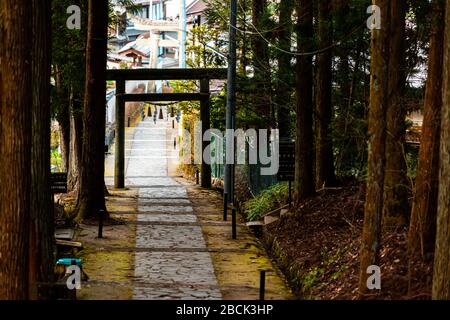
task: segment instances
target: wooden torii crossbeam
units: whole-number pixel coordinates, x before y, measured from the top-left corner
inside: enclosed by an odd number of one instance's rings
[[[161,101],[168,102],[191,101],[200,101],[209,99],[209,93],[143,93],[141,94],[125,94],[123,97],[126,102],[147,102],[154,101],[152,102]]]
[[[210,93],[209,82],[213,79],[227,79],[227,69],[223,68],[199,68],[197,69],[131,69],[107,70],[107,80],[112,80],[116,82],[116,108],[115,112],[116,118],[115,168],[114,177],[114,184],[115,188],[120,189],[125,187],[125,102],[139,101],[144,102],[168,101],[172,102],[179,101],[200,101],[200,116],[202,123],[202,135],[205,131],[210,129]],[[135,80],[145,80],[149,81],[162,80],[200,80],[200,93],[158,93],[126,94],[126,81],[132,81]],[[201,172],[201,186],[207,188],[211,187],[211,166],[207,164],[202,159]],[[207,142],[202,142],[202,150],[204,151],[207,146]]]
[[[227,79],[227,68],[189,68],[187,69],[121,69],[107,70],[107,80],[178,80],[186,80],[217,79]]]

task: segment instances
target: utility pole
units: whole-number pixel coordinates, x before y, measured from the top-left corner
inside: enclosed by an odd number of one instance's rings
[[[229,39],[228,71],[228,75],[227,86],[228,84],[227,95],[226,122],[226,160],[225,175],[224,198],[224,210],[226,213],[228,203],[234,203],[234,162],[235,158],[234,145],[235,110],[236,100],[236,36],[237,14],[237,0],[230,0],[230,16]]]
[[[180,26],[180,33],[179,60],[179,68],[186,68],[186,31],[187,33],[186,27],[187,29],[186,20],[186,0],[179,0],[180,2],[180,12],[179,16]]]

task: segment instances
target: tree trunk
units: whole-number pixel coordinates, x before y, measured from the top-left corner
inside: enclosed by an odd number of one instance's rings
[[[59,124],[61,132],[60,140],[61,152],[61,165],[62,171],[67,172],[69,167],[70,147],[70,111],[69,104],[68,93],[63,87],[62,71],[61,71],[59,66],[56,66],[55,79],[55,83],[59,106],[58,114],[57,114],[56,118]]]
[[[410,187],[407,175],[406,156],[404,151],[406,128],[406,111],[404,103],[404,96],[406,79],[405,44],[405,18],[407,6],[406,0],[396,0],[391,2],[391,15],[390,20],[391,26],[390,39],[389,78],[387,118],[386,153],[386,161],[384,189],[383,223],[387,225],[403,225],[408,221],[409,207],[408,196]]]
[[[50,188],[50,87],[51,61],[51,42],[50,38],[51,26],[50,1],[33,0],[32,4],[33,12],[33,27],[32,70],[33,83],[32,92],[32,155],[31,168],[32,178],[30,220],[29,270],[30,299],[37,299],[37,282],[49,282],[53,280],[54,248],[54,221],[52,196]]]
[[[30,36],[32,32],[30,14],[30,3],[26,0],[2,0],[0,6],[0,30],[2,44],[0,48],[0,150],[0,271],[0,300],[28,299],[28,258],[31,176],[31,115],[30,108],[32,101],[30,92],[31,84],[31,45]]]
[[[371,75],[370,104],[368,118],[369,152],[368,157],[368,171],[366,192],[365,209],[360,257],[360,275],[359,291],[362,296],[368,291],[367,284],[368,275],[366,270],[369,266],[378,264],[381,235],[381,223],[383,204],[383,189],[385,162],[386,117],[388,98],[387,100],[388,78],[389,54],[389,26],[390,0],[374,0],[373,4],[378,6],[381,10],[381,29],[372,29],[371,52]]]
[[[77,220],[82,220],[88,217],[96,217],[99,210],[105,210],[104,187],[104,152],[106,104],[105,96],[106,92],[106,68],[107,46],[108,8],[108,0],[89,0],[88,34],[87,37],[86,60],[86,72],[84,106],[83,113],[83,143],[81,164],[80,171],[80,188],[77,201]]]
[[[79,187],[80,166],[82,151],[82,134],[83,122],[82,115],[78,106],[76,106],[76,102],[72,96],[70,105],[71,110],[70,115],[70,147],[68,169],[68,191],[78,191]]]
[[[277,51],[277,57],[278,65],[274,100],[278,113],[278,121],[279,135],[281,139],[291,137],[290,127],[292,95],[292,84],[293,72],[291,62],[293,56],[285,52]],[[292,21],[292,15],[294,7],[294,0],[281,0],[279,6],[279,21],[278,42],[278,46],[285,51],[291,51]]]
[[[243,77],[246,77],[247,73],[247,64],[248,66],[247,57],[247,33],[246,35],[247,27],[247,0],[243,0],[241,1],[242,5],[242,16],[240,25],[240,29],[244,31],[241,35],[242,39],[241,47],[241,51],[240,55],[241,55],[239,68],[240,66],[240,71]]]
[[[350,97],[350,73],[349,58],[350,50],[348,42],[345,36],[348,31],[348,25],[347,23],[350,10],[348,4],[348,0],[335,0],[335,8],[334,10],[336,25],[335,29],[336,39],[342,39],[341,44],[335,48],[336,56],[338,57],[337,70],[339,77],[336,81],[337,81],[339,88],[337,95],[342,106],[347,107]]]
[[[419,254],[423,259],[426,253],[433,252],[435,243],[439,171],[439,153],[441,112],[442,104],[442,79],[443,57],[445,0],[434,0],[433,22],[430,40],[430,48],[428,60],[428,75],[425,95],[424,116],[421,137],[421,142],[413,203],[412,208],[408,239],[409,245],[409,250],[411,254]]]
[[[313,137],[313,102],[312,96],[313,84],[312,55],[297,55],[296,76],[296,110],[297,114],[296,133],[296,153],[295,176],[295,198],[297,202],[315,194],[314,174],[313,165],[314,160]],[[297,0],[297,10],[298,16],[297,31],[298,51],[306,53],[312,51],[313,31],[313,5],[311,0]]]
[[[261,116],[262,121],[258,127],[267,128],[271,123],[271,109],[270,104],[271,82],[269,55],[267,43],[255,29],[251,31],[256,33],[252,38],[252,43],[254,74],[255,91],[254,98],[256,108]],[[264,29],[268,27],[266,23],[265,25],[267,0],[252,0],[252,23],[254,27],[264,35]]]
[[[333,111],[332,102],[332,50],[329,49],[317,55],[317,80],[316,103],[316,182],[317,187],[326,186],[334,186],[336,181],[334,169],[333,148],[331,127],[331,123]],[[331,47],[332,41],[332,31],[333,33],[331,14],[331,9],[332,3],[327,0],[319,0],[318,21],[318,50]]]
[[[338,89],[333,93],[333,104],[336,108],[337,114],[341,115],[337,120],[337,129],[341,131],[343,137],[349,137],[348,131],[349,123],[351,118],[352,102],[352,84],[355,80],[359,71],[356,62],[352,72],[349,65],[350,53],[351,52],[349,42],[345,36],[348,32],[349,10],[348,0],[335,0],[334,5],[333,12],[335,24],[334,29],[334,35],[335,39],[342,39],[339,45],[334,48],[334,53],[336,57],[336,77],[335,81]],[[343,147],[339,149],[335,164],[335,169],[338,174],[342,173],[345,161],[348,153]],[[358,57],[360,52],[357,47],[356,57]]]
[[[445,33],[445,37],[443,45],[444,49],[443,76],[443,96],[440,147],[440,163],[438,204],[437,215],[437,227],[434,267],[432,299],[450,299],[450,192],[449,188],[450,174],[450,0],[447,0],[446,4]]]

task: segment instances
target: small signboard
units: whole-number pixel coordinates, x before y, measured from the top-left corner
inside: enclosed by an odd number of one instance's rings
[[[280,141],[279,150],[279,170],[277,176],[277,181],[294,181],[295,177],[294,175],[295,171],[295,141]]]
[[[51,189],[52,193],[67,193],[67,173],[63,172],[61,173],[51,173]]]

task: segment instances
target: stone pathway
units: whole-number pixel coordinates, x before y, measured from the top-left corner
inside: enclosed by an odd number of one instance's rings
[[[168,131],[169,122],[160,119],[155,125],[152,119],[148,118],[136,127],[128,155],[128,161],[126,175],[127,187],[139,187],[136,235],[135,272],[134,299],[221,299],[221,293],[216,279],[210,254],[206,250],[206,244],[195,214],[187,195],[186,188],[168,175],[168,160],[176,155],[168,150],[167,146],[173,139],[168,138]]]
[[[126,190],[113,190],[114,155],[110,154],[106,160],[105,181],[112,195],[107,198],[107,208],[113,218],[124,223],[105,226],[102,239],[97,239],[97,225],[82,225],[79,239],[85,248],[81,253],[85,270],[90,278],[77,293],[80,299],[148,299],[153,300],[162,299],[191,300],[202,299],[258,300],[259,296],[259,278],[261,270],[266,270],[266,299],[289,299],[293,297],[279,272],[268,257],[261,244],[248,229],[243,221],[238,221],[238,240],[231,239],[231,222],[222,220],[222,197],[216,190],[206,190],[176,175],[179,150],[174,148],[172,134],[177,134],[177,129],[173,130],[171,121],[159,120],[154,124],[152,119],[148,118],[134,127],[126,128]]]

